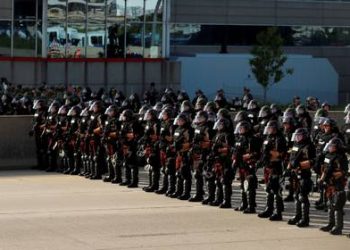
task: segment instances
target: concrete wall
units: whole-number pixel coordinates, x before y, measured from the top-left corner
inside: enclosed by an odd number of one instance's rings
[[[30,61],[26,60],[22,61],[1,61],[0,57],[0,77],[6,77],[12,82],[16,84],[33,85],[46,81],[48,85],[61,85],[66,83],[70,84],[83,86],[88,85],[95,89],[102,87],[110,88],[115,87],[123,91],[127,94],[134,92],[143,93],[145,89],[149,89],[149,83],[154,82],[159,89],[168,87],[172,87],[176,89],[180,89],[180,78],[181,68],[179,62],[167,61],[147,61],[115,62],[111,61],[107,62],[60,62]]]
[[[194,96],[195,91],[200,88],[204,91],[209,98],[213,99],[219,87],[224,90],[228,98],[238,97],[242,95],[243,86],[249,87],[255,99],[259,100],[263,100],[263,89],[256,81],[249,65],[249,60],[253,57],[249,54],[198,54],[194,57],[179,57],[178,60],[181,61],[182,69],[182,88],[187,91],[190,95]],[[292,68],[294,71],[292,75],[288,75],[279,83],[269,88],[267,97],[269,101],[282,104],[288,104],[294,96],[298,95],[304,100],[309,96],[317,96],[322,102],[326,101],[333,105],[338,103],[338,75],[328,60],[324,58],[316,58],[306,55],[288,55],[288,60],[284,68]]]
[[[170,21],[177,23],[219,24],[266,25],[303,25],[340,26],[348,26],[350,22],[350,3],[330,1],[329,2],[315,1],[297,1],[293,0],[289,1],[267,0],[214,0],[173,0],[171,6],[171,14]]]
[[[30,131],[32,123],[32,116],[0,116],[0,169],[25,168],[30,168],[36,165],[36,155],[34,139],[28,135],[29,130]]]
[[[36,165],[36,155],[34,137],[29,137],[28,132],[30,131],[32,123],[32,116],[0,116],[0,128],[1,126],[0,135],[0,170],[11,169],[28,169]],[[331,112],[330,116],[336,119],[341,126],[344,122],[343,117],[344,116],[343,112]]]

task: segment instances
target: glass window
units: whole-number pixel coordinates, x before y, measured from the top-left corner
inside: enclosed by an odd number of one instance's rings
[[[68,0],[68,22],[76,23],[77,22],[82,22],[85,20],[86,16],[87,5],[86,0]]]
[[[126,15],[128,22],[138,22],[143,21],[144,11],[144,0],[128,0],[127,2]]]
[[[163,7],[163,0],[146,0],[145,10],[146,20],[148,22],[160,22],[162,21]]]
[[[125,37],[125,30],[124,23],[108,23],[107,26],[107,57],[110,58],[123,58],[124,56],[124,49],[125,41],[124,43]]]
[[[65,20],[66,18],[66,9],[67,3],[66,5],[66,0],[48,0],[48,18],[51,19]]]
[[[127,27],[127,35],[126,42],[127,40],[126,49],[126,56],[130,58],[142,58],[143,56],[143,46],[144,42],[143,35],[143,24],[134,23],[132,24],[128,24]]]
[[[37,27],[37,55],[38,57],[42,57],[43,56],[42,53],[42,39],[43,41],[42,32],[42,25],[41,21],[39,21]]]
[[[48,55],[46,56],[49,58],[64,58],[65,56],[66,35],[66,28],[65,23],[59,22],[48,22],[47,31],[47,51]]]
[[[85,48],[87,43],[86,40],[86,30],[85,23],[68,23],[67,28],[67,42],[65,45],[66,57],[69,58],[80,58],[85,57]]]
[[[88,12],[87,16],[89,21],[92,19],[97,20],[101,22],[102,20],[104,23],[105,19],[105,14],[106,4],[105,0],[87,0],[88,8],[87,10]]]
[[[13,39],[14,43],[14,56],[29,57],[34,57],[36,56],[35,51],[35,44],[36,34],[35,29],[36,31],[35,22],[33,21],[15,21],[14,26],[14,35]]]
[[[0,3],[1,1],[0,7],[1,5],[0,10],[0,15],[1,19],[11,19],[12,17],[12,0],[1,0]]]
[[[11,22],[9,21],[0,21],[0,57],[3,56],[10,56],[11,54]]]
[[[154,24],[146,24],[145,37],[145,44],[144,57],[147,58],[160,58],[162,54],[162,24],[152,23]]]
[[[106,32],[104,23],[97,24],[95,23],[88,23],[87,38],[86,44],[87,48],[87,52],[86,57],[91,58],[104,58],[105,56]]]
[[[36,0],[14,0],[14,15],[15,19],[35,19],[36,17]]]
[[[124,23],[125,13],[125,0],[116,0],[112,1],[107,1],[107,11],[106,9],[107,19],[108,21],[113,22],[119,23],[122,22]]]

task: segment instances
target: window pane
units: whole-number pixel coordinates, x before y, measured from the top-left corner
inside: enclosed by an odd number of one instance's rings
[[[68,22],[74,22],[72,23],[78,22],[82,22],[85,20],[86,16],[86,11],[87,5],[86,0],[78,0],[80,1],[74,0],[68,0]]]
[[[85,57],[86,36],[86,30],[85,23],[75,23],[73,24],[68,24],[67,31],[67,44],[65,45],[66,51],[66,57],[69,58],[78,58]]]
[[[52,19],[65,20],[66,12],[66,1],[64,0],[48,0],[48,18]]]
[[[143,21],[144,4],[144,0],[128,0],[127,3],[126,15],[127,17],[128,22],[134,22]]]
[[[0,57],[3,56],[10,56],[11,54],[11,22],[9,21],[0,21]]]
[[[147,58],[160,58],[162,54],[162,25],[160,24],[155,23],[153,24],[148,24],[146,25],[145,38],[145,48],[144,57]]]
[[[93,19],[95,20],[102,21],[104,22],[105,20],[105,0],[87,0],[88,6],[88,19],[89,21]]]
[[[35,29],[36,29],[34,21],[15,21],[14,28],[14,56],[29,57],[35,57],[35,33],[36,33]]]
[[[107,25],[107,57],[110,58],[123,58],[124,56],[124,44],[125,46],[124,40],[125,30],[124,23],[110,23],[108,24]]]
[[[36,0],[14,0],[14,15],[15,19],[35,19],[36,15]]]
[[[38,22],[37,29],[37,55],[38,57],[42,57],[42,33],[43,35],[42,30],[42,23],[40,22]]]
[[[86,57],[91,58],[104,58],[105,56],[105,35],[106,35],[105,31],[105,27],[104,23],[97,24],[95,23],[89,23],[88,25],[87,40],[87,53]]]
[[[65,28],[65,24],[60,22],[61,23],[55,22],[49,22],[47,28],[47,53],[48,53],[47,57],[50,58],[64,58],[65,56],[66,33]]]
[[[128,24],[127,29],[127,42],[126,46],[127,54],[126,56],[132,58],[142,58],[143,56],[143,25],[141,24]]]
[[[1,0],[0,3],[1,1],[0,8],[0,15],[1,19],[11,19],[12,17],[12,0]]]
[[[163,9],[163,0],[146,0],[146,8],[145,12],[146,16],[146,21],[150,22],[154,22],[158,21],[160,22],[162,21]]]
[[[107,1],[107,20],[111,22],[122,23],[120,22],[124,23],[125,13],[125,0],[115,0],[113,1]]]

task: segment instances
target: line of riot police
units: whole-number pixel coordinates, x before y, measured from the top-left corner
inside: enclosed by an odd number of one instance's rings
[[[142,189],[146,192],[153,192],[171,197],[221,208],[231,208],[232,184],[235,178],[239,181],[241,193],[241,205],[234,210],[251,214],[256,212],[256,191],[259,185],[264,183],[266,192],[266,208],[257,217],[278,221],[283,220],[284,202],[295,202],[295,216],[289,220],[287,224],[305,227],[310,225],[310,207],[309,194],[314,191],[320,192],[320,197],[315,205],[317,209],[328,210],[329,223],[320,229],[335,235],[342,234],[344,207],[350,193],[346,194],[348,171],[348,162],[346,154],[350,152],[350,105],[346,108],[345,125],[339,130],[335,121],[328,117],[329,104],[325,104],[317,111],[313,121],[304,105],[289,107],[283,112],[275,105],[259,107],[257,101],[251,99],[246,108],[233,115],[223,107],[223,98],[216,98],[214,102],[208,101],[204,95],[198,95],[192,104],[185,95],[175,101],[170,90],[162,95],[161,101],[152,106],[147,103],[136,109],[128,103],[107,103],[101,100],[89,98],[86,102],[62,105],[54,100],[47,106],[44,100],[36,100],[33,107],[35,111],[32,133],[36,143],[39,169],[83,176],[133,188],[139,186],[139,166],[144,166],[149,178],[148,185]],[[282,192],[287,179],[288,194],[283,201]],[[257,173],[260,167],[263,172],[263,179],[258,180]],[[190,196],[194,180],[194,195]],[[313,179],[313,172],[318,178]]]

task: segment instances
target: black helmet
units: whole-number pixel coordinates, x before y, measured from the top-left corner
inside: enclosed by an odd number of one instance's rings
[[[64,105],[60,107],[58,111],[58,115],[62,116],[66,116],[67,115],[69,110],[69,106],[68,105]]]
[[[185,91],[181,91],[178,95],[177,98],[178,102],[182,103],[183,101],[188,100],[189,100],[189,96],[188,95]]]
[[[172,108],[168,107],[166,108],[164,108],[160,113],[158,119],[161,120],[167,120],[173,118],[174,114],[174,110]]]
[[[180,108],[180,112],[187,112],[191,110],[192,106],[189,100],[184,100],[186,101],[183,101]]]
[[[330,118],[326,118],[323,122],[322,125],[325,126],[330,126],[332,128],[336,127],[336,121],[334,119]]]
[[[69,110],[67,114],[67,116],[71,117],[75,117],[79,116],[80,112],[81,114],[81,110],[80,106],[76,105],[71,108]]]
[[[211,102],[207,102],[203,110],[207,112],[215,112],[216,110],[216,106],[214,102],[210,101]]]
[[[108,115],[110,117],[115,117],[118,113],[118,107],[115,105],[111,105],[106,109],[105,114],[106,115]]]
[[[307,112],[305,106],[301,104],[297,106],[296,109],[296,114],[299,116],[303,115]]]
[[[146,121],[153,121],[157,119],[157,111],[153,109],[148,109],[150,110],[147,110],[144,116],[143,120]]]
[[[148,104],[144,104],[139,110],[138,115],[140,121],[142,121],[146,112],[148,111],[146,110],[148,110],[152,107]]]
[[[34,110],[41,110],[45,108],[45,101],[41,99],[36,99],[38,100],[34,100],[33,107]]]
[[[208,113],[204,111],[201,111],[197,112],[197,113],[193,121],[194,124],[201,124],[205,123],[208,119]]]
[[[94,113],[98,113],[101,112],[103,106],[102,101],[98,100],[96,101],[94,101],[91,106],[90,109],[90,111]]]
[[[266,135],[270,135],[276,133],[278,128],[278,123],[275,121],[269,121],[266,126],[264,130],[264,133],[262,134]]]
[[[296,116],[296,114],[295,109],[289,107],[289,108],[286,109],[283,114],[283,117],[291,117],[295,118]]]
[[[160,113],[163,107],[163,103],[161,102],[157,102],[153,107],[154,110],[159,113],[159,111]]]
[[[258,108],[258,102],[257,101],[253,99],[253,100],[250,101],[247,108],[248,111],[253,110]]]
[[[236,126],[234,134],[238,135],[241,134],[245,134],[249,132],[251,128],[251,126],[249,122],[245,121],[240,121],[242,122],[239,122]]]
[[[271,114],[270,108],[269,107],[265,105],[265,106],[262,107],[258,115],[258,118],[264,119],[269,117]]]
[[[185,114],[184,113],[180,113],[175,119],[174,121],[174,125],[181,126],[183,126],[189,122],[188,116]],[[181,124],[181,121],[183,121],[183,124]]]
[[[80,114],[81,117],[88,117],[89,115],[89,107],[87,107],[83,109]]]
[[[270,107],[271,113],[274,114],[281,114],[281,110],[278,106],[277,104],[271,104]]]
[[[304,140],[308,137],[308,130],[305,128],[298,128],[293,134],[291,139],[293,142],[297,142],[298,143]]]
[[[320,117],[324,117],[324,118],[328,116],[327,112],[323,109],[318,109],[315,114],[314,117],[314,122],[319,122]]]
[[[85,87],[82,91],[81,95],[82,97],[82,101],[85,102],[89,101],[91,98],[92,91],[91,90],[89,87]]]
[[[52,114],[57,114],[60,107],[60,103],[56,100],[52,102],[48,109],[48,112]]]
[[[336,138],[331,139],[325,146],[324,148],[324,152],[328,152],[333,153],[330,151],[334,151],[332,149],[333,147],[336,151],[344,149],[344,144],[342,140],[336,137]]]
[[[203,110],[207,102],[205,98],[201,97],[199,97],[196,102],[195,107],[195,109],[196,111]]]
[[[231,119],[230,117],[230,113],[226,108],[222,108],[218,111],[217,115],[217,119],[225,118],[227,119]]]
[[[323,102],[321,106],[322,108],[326,108],[325,107],[331,108],[331,105],[327,102]]]
[[[123,101],[121,107],[124,109],[129,109],[131,106],[131,104],[129,100],[127,99]]]
[[[350,112],[349,113],[348,112],[344,118],[345,122],[345,124],[350,124]]]
[[[230,125],[230,123],[228,119],[224,118],[219,118],[215,123],[213,128],[214,130],[223,131],[228,129]]]
[[[235,115],[234,122],[237,123],[238,123],[242,121],[247,121],[248,119],[248,115],[246,111],[240,111]]]
[[[125,110],[121,113],[121,114],[119,118],[119,121],[131,121],[133,118],[133,113],[131,109],[127,109]]]
[[[285,124],[292,124],[290,125],[294,124],[294,118],[292,117],[290,117],[286,116],[288,117],[283,117],[282,123]]]

